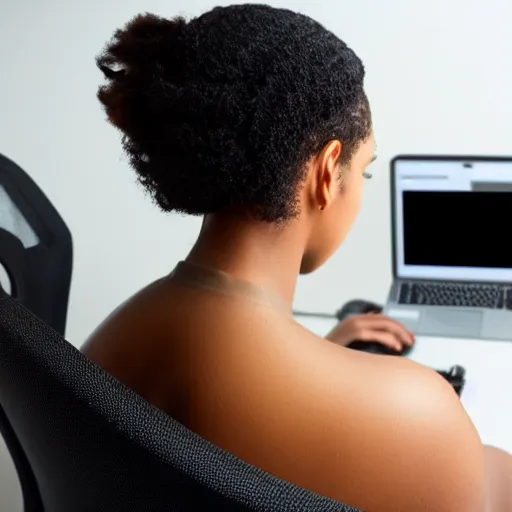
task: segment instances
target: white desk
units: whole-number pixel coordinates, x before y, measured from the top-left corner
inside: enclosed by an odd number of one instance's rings
[[[477,341],[473,340],[432,338],[418,338],[415,347],[408,357],[417,362],[438,370],[446,370],[457,363],[466,369],[466,384],[462,394],[462,402],[475,425],[484,444],[492,445],[505,450],[512,454],[512,342]],[[300,323],[316,334],[325,336],[336,323],[335,319],[328,319],[313,317],[296,317]]]

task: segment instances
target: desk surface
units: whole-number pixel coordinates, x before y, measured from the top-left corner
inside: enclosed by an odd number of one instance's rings
[[[446,370],[457,363],[466,369],[466,385],[462,394],[462,401],[469,415],[477,428],[483,443],[501,448],[512,454],[512,342],[501,342],[477,340],[434,338],[421,337],[417,339],[415,347],[408,356],[412,360],[438,370]],[[318,335],[325,336],[335,324],[336,320],[313,317],[297,317],[298,321],[307,328]]]

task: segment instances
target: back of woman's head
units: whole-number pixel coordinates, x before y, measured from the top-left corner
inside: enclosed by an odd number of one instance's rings
[[[123,132],[123,145],[140,180],[163,210],[201,215],[242,209],[268,222],[286,221],[298,213],[298,190],[305,173],[305,163],[329,141],[336,139],[343,143],[342,159],[347,162],[360,143],[371,134],[371,122],[368,104],[363,90],[364,68],[358,57],[338,38],[310,18],[290,11],[255,5],[242,5],[216,9],[188,22],[180,18],[169,20],[146,14],[137,17],[115,35],[97,61],[108,81],[98,92],[111,122]]]

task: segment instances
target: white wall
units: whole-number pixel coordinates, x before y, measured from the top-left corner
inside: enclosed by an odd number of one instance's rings
[[[94,93],[101,78],[93,58],[115,29],[141,10],[169,16],[181,13],[195,15],[218,4],[234,3],[229,1],[191,0],[91,0],[87,3],[58,0],[0,0],[0,151],[27,170],[54,202],[74,233],[75,261],[67,337],[77,346],[113,307],[144,284],[170,270],[192,244],[200,221],[159,214],[134,183],[134,177],[122,156],[117,133],[104,121]],[[296,298],[296,306],[303,309],[332,311],[348,299],[356,296],[383,301],[391,279],[390,262],[388,163],[391,156],[403,152],[505,154],[512,152],[512,33],[510,26],[512,3],[508,0],[344,0],[274,0],[272,5],[299,10],[318,19],[348,42],[364,60],[367,68],[367,88],[373,107],[379,159],[374,168],[374,179],[367,184],[366,202],[352,234],[337,255],[314,276],[301,279]],[[7,455],[0,449],[0,510],[21,511],[15,477]]]

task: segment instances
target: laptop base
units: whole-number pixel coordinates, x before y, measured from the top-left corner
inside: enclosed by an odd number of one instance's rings
[[[401,304],[397,301],[401,280],[396,280],[393,286],[383,313],[399,322],[417,335],[454,338],[482,339],[506,341],[512,341],[512,310],[465,307],[418,305]]]

